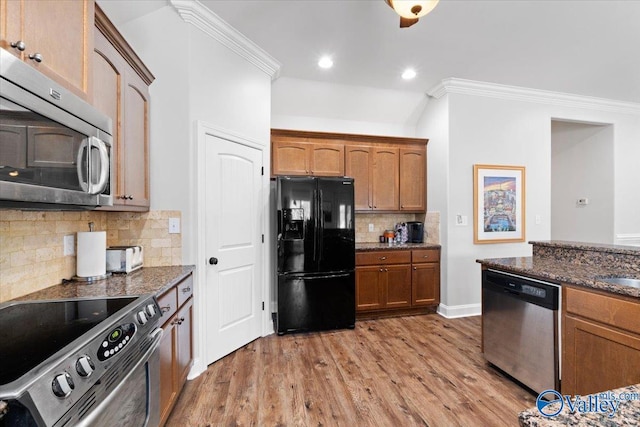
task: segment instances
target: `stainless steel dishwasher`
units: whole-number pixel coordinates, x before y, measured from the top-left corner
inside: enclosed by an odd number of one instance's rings
[[[560,335],[558,311],[560,294],[558,285],[507,273],[490,270],[485,270],[482,274],[482,326],[484,355],[487,361],[494,365],[537,393],[550,389],[559,390],[560,381],[559,344]]]

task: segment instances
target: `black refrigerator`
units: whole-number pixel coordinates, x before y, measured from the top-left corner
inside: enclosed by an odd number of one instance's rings
[[[277,301],[276,328],[279,335],[291,332],[351,328],[355,327],[355,244],[354,187],[352,178],[330,177],[278,177],[276,182],[277,226]]]

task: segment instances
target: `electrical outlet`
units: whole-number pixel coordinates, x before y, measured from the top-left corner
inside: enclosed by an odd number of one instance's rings
[[[71,256],[75,254],[75,242],[74,235],[67,235],[63,237],[63,252],[64,256]]]
[[[540,214],[536,214],[535,217],[535,224],[537,225],[541,224],[541,216]]]
[[[374,226],[374,224],[373,223],[369,223],[368,226],[368,230],[369,232],[373,232],[375,231]]]
[[[169,234],[176,234],[180,233],[180,218],[169,218]]]

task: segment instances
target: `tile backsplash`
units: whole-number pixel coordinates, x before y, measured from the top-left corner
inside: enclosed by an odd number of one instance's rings
[[[157,266],[182,265],[182,247],[181,234],[168,234],[168,218],[181,218],[181,211],[154,211],[142,213],[87,211],[78,212],[60,211],[32,211],[0,210],[0,303],[59,283],[64,279],[68,279],[76,274],[76,254],[64,256],[63,236],[73,235],[74,244],[77,244],[76,232],[81,231],[88,231],[88,222],[94,222],[94,231],[107,231],[107,246],[126,245],[141,245],[144,249],[144,266]]]
[[[380,237],[386,229],[393,230],[396,223],[411,221],[423,221],[425,230],[424,242],[438,244],[440,243],[440,212],[428,212],[425,214],[404,214],[400,213],[396,214],[358,213],[356,216],[356,242],[378,242]],[[369,224],[373,224],[374,228],[373,232],[369,232]]]

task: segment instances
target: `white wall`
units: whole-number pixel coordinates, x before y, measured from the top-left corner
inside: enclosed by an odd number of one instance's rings
[[[552,121],[552,150],[551,161],[552,165],[551,212],[551,239],[614,244],[614,173],[613,126],[556,121]],[[588,205],[577,204],[577,199],[588,198]]]
[[[613,136],[615,177],[615,187],[611,189],[615,199],[615,233],[640,233],[639,204],[640,178],[640,107],[628,114],[624,108],[594,107],[588,102],[555,102],[550,94],[545,94],[544,100],[531,96],[521,96],[488,85],[480,91],[468,90],[464,87],[447,91],[438,102],[447,99],[449,133],[447,151],[438,147],[438,140],[428,133],[434,131],[432,126],[418,127],[417,137],[431,137],[428,150],[429,162],[448,164],[447,204],[440,201],[442,235],[441,242],[447,258],[442,274],[444,291],[442,301],[446,314],[453,315],[480,309],[480,266],[475,259],[502,257],[527,256],[531,254],[531,247],[527,242],[533,240],[546,240],[550,238],[551,190],[551,123],[553,119],[600,123],[611,123],[615,131]],[[473,184],[472,168],[474,164],[521,165],[526,167],[526,242],[474,245],[473,240]],[[427,108],[421,123],[443,121],[442,110]],[[456,214],[466,215],[469,219],[469,226],[455,226],[454,219]],[[430,192],[428,203],[431,208],[436,200],[442,200],[442,195],[433,200]],[[535,224],[535,216],[540,215],[541,223]]]
[[[198,119],[269,147],[271,77],[192,25],[185,23],[172,6],[167,6],[122,25],[118,28],[156,77],[150,88],[151,101],[150,158],[151,193],[151,209],[182,210],[183,260],[184,264],[195,264],[196,239],[195,182],[195,124]],[[264,162],[269,165],[269,150],[266,148]]]
[[[413,137],[415,133],[415,125],[422,114],[428,98],[423,93],[386,90],[288,78],[280,78],[272,85],[272,128],[318,131],[393,136]]]

